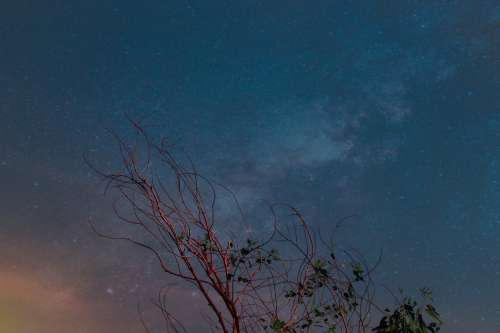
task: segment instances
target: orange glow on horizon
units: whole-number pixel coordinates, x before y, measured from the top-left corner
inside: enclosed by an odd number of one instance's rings
[[[58,286],[47,286],[38,279],[23,272],[0,272],[0,333],[46,333],[87,332],[98,333],[119,330],[123,332],[136,332],[138,328],[135,324],[135,317],[128,322],[124,319],[116,320],[117,316],[112,306],[101,300],[86,299],[70,288]]]

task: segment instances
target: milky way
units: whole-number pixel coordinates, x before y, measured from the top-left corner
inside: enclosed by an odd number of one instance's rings
[[[285,201],[299,208],[317,228],[328,231],[334,221],[351,214],[358,216],[342,237],[347,246],[357,246],[369,256],[384,248],[384,259],[376,274],[380,283],[403,287],[412,292],[424,285],[432,288],[446,324],[445,332],[492,332],[500,330],[500,261],[500,158],[499,41],[500,7],[496,1],[360,1],[319,1],[315,4],[298,1],[150,1],[146,3],[123,1],[19,1],[0,5],[0,185],[0,331],[36,332],[140,332],[135,306],[140,302],[154,326],[155,314],[148,301],[165,281],[151,257],[128,245],[99,239],[88,229],[89,218],[108,231],[120,232],[110,207],[111,196],[103,196],[103,186],[82,160],[85,152],[106,169],[118,166],[117,151],[105,127],[127,135],[128,127],[125,115],[150,123],[152,135],[168,137],[188,150],[200,171],[234,189],[257,229],[264,227],[259,219],[261,202]],[[176,301],[183,298],[198,299],[191,290],[174,289],[171,304],[178,309],[180,318],[190,318],[190,310]]]

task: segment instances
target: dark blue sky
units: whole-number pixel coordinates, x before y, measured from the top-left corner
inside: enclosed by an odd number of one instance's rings
[[[44,332],[67,332],[69,327],[98,332],[137,332],[130,322],[121,323],[124,327],[108,324],[127,314],[133,322],[136,299],[150,296],[158,279],[152,263],[134,248],[95,239],[84,222],[90,217],[110,226],[114,217],[98,183],[81,159],[86,151],[103,164],[115,164],[115,147],[103,128],[127,131],[126,114],[154,125],[153,133],[174,139],[190,151],[201,172],[234,188],[249,215],[257,209],[259,200],[285,201],[300,208],[313,224],[326,230],[343,215],[359,215],[341,238],[371,254],[383,247],[385,255],[378,273],[380,282],[413,290],[424,285],[432,287],[446,322],[445,332],[494,332],[500,330],[500,139],[500,7],[496,1],[180,1],[17,1],[0,5],[0,209],[0,280],[6,290],[0,289],[0,309],[16,304],[6,318],[0,317],[11,329],[33,307],[21,297],[27,289],[49,301],[51,310],[36,308],[40,316],[16,330],[23,333],[40,326]]]

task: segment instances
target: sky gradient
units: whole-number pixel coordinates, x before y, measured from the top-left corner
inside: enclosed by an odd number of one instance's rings
[[[384,259],[376,275],[381,283],[414,291],[420,286],[431,286],[445,321],[443,332],[500,332],[500,124],[500,7],[497,1],[215,1],[48,1],[20,1],[0,4],[0,224],[0,332],[36,333],[89,332],[140,332],[136,312],[137,301],[147,302],[164,280],[151,257],[128,245],[96,238],[86,223],[89,218],[110,231],[118,228],[103,187],[82,160],[84,152],[107,168],[118,164],[116,148],[105,127],[127,134],[126,114],[151,124],[154,136],[167,136],[187,149],[202,173],[234,189],[248,215],[258,217],[260,201],[285,201],[299,208],[312,224],[327,231],[341,217],[357,213],[357,217],[341,236],[345,243],[361,249],[369,256],[384,248]],[[190,318],[195,311],[177,300],[197,297],[188,290],[175,290],[171,301],[181,317]],[[154,323],[154,309],[145,309]]]

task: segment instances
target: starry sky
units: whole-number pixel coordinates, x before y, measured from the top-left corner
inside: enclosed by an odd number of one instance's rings
[[[500,332],[500,42],[500,4],[494,0],[454,1],[247,1],[153,0],[140,2],[127,0],[43,1],[3,1],[0,11],[0,332],[36,333],[91,332],[140,332],[135,304],[144,303],[145,316],[155,326],[155,312],[147,303],[165,279],[150,256],[127,244],[98,239],[85,223],[90,219],[106,229],[119,230],[107,196],[103,196],[103,185],[83,162],[82,155],[88,152],[101,166],[117,166],[116,146],[104,128],[126,134],[129,127],[124,115],[146,120],[154,136],[167,136],[186,148],[202,173],[233,188],[247,214],[257,217],[262,201],[285,201],[300,209],[311,224],[326,231],[343,216],[357,215],[340,238],[370,256],[383,248],[384,258],[376,274],[379,283],[407,289],[411,294],[424,285],[432,288],[445,322],[444,332]],[[177,287],[169,302],[183,319],[195,316],[196,293]],[[189,321],[192,332],[204,332],[198,321]]]

